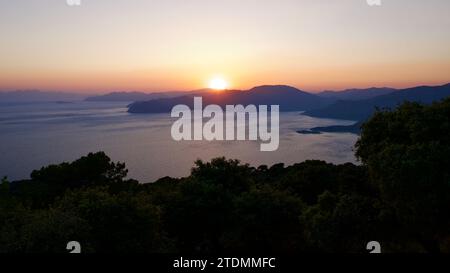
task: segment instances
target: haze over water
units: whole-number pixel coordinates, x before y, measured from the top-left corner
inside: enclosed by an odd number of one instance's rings
[[[170,129],[174,120],[169,113],[163,114],[134,115],[127,113],[126,103],[111,103],[75,102],[73,103],[48,103],[0,104],[0,176],[7,176],[12,180],[28,178],[31,171],[47,165],[75,160],[89,152],[104,151],[115,161],[126,162],[130,177],[143,182],[152,182],[159,178],[166,176],[179,177],[188,175],[196,159],[208,160],[220,156],[237,159],[256,167],[262,164],[270,165],[282,162],[288,165],[310,159],[319,159],[335,163],[356,162],[352,149],[357,139],[357,135],[346,133],[325,133],[318,135],[300,135],[295,131],[319,126],[338,125],[351,125],[354,121],[348,121],[312,118],[302,115],[298,112],[280,113],[280,148],[274,152],[260,152],[260,143],[248,141],[235,141],[231,142],[221,141],[185,141],[177,142],[171,139]]]

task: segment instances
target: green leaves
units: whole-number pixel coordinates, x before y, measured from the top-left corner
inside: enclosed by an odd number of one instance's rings
[[[449,235],[450,223],[450,170],[450,98],[427,106],[416,103],[404,103],[395,110],[379,111],[363,125],[362,134],[356,145],[356,154],[369,169],[372,182],[380,189],[381,197],[394,211],[407,233],[416,238],[411,239],[418,241],[427,249],[438,249],[438,238]]]

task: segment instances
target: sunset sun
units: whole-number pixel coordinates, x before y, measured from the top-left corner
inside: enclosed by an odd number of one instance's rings
[[[210,89],[219,90],[223,90],[227,89],[229,85],[227,81],[222,78],[218,77],[211,79],[208,86]]]

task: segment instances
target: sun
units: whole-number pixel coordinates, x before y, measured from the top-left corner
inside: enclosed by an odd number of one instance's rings
[[[219,90],[224,90],[228,88],[228,82],[222,78],[218,77],[211,79],[208,86],[210,89]]]

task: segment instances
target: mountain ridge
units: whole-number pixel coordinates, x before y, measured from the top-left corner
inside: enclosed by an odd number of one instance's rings
[[[368,99],[355,101],[347,100],[341,100],[323,108],[313,109],[305,112],[304,115],[321,118],[329,118],[351,120],[359,121],[367,119],[378,108],[392,108],[405,101],[417,102],[427,104],[440,100],[446,97],[450,96],[450,83],[437,86],[429,86],[425,85],[403,89],[384,95],[378,96]]]
[[[334,100],[326,98],[322,98],[314,94],[303,91],[291,86],[283,85],[262,85],[244,91],[240,90],[232,90],[202,93],[203,104],[215,104],[220,106],[241,104],[246,105],[252,104],[257,105],[280,105],[280,111],[303,111],[325,106],[331,104]],[[164,98],[140,102],[135,102],[129,105],[129,113],[159,113],[170,112],[173,106],[180,104],[188,105],[189,107],[193,107],[193,99],[195,95],[188,95],[174,98]]]
[[[199,90],[185,91],[166,91],[150,92],[150,93],[138,91],[116,91],[101,95],[97,95],[91,96],[86,98],[85,101],[106,102],[118,102],[122,101],[125,102],[144,101],[153,100],[151,99],[168,98],[185,95],[192,94],[198,94],[209,91],[211,89],[197,89]]]
[[[351,89],[347,89],[339,91],[334,91],[330,90],[324,91],[317,93],[318,96],[329,98],[334,98],[338,100],[354,100],[352,101],[358,100],[367,99],[375,97],[392,93],[398,91],[399,89],[392,88],[386,87],[373,87],[369,88],[361,89],[355,88]]]

